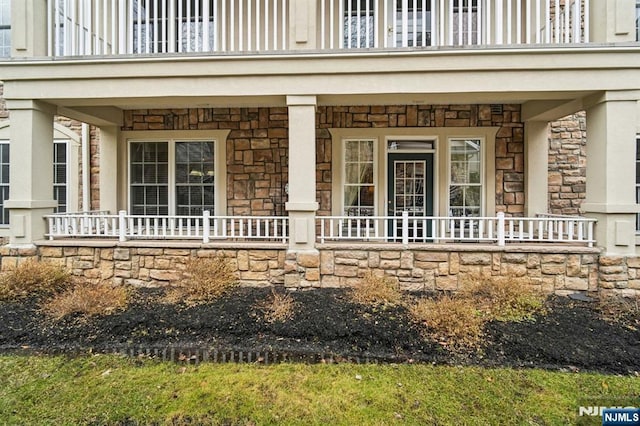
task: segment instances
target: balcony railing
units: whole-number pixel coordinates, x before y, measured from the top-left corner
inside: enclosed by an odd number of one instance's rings
[[[146,0],[48,0],[49,42],[49,56],[150,54],[159,53],[271,51],[288,49],[289,25],[289,11],[288,0],[198,0],[194,1]]]
[[[138,54],[260,52],[291,50],[289,39],[316,28],[316,44],[304,46],[322,50],[380,48],[513,45],[524,44],[561,44],[584,43],[589,41],[589,0],[317,0],[317,10],[295,9],[295,0],[47,0],[49,56],[133,55]],[[301,13],[312,13],[315,24],[308,26]]]
[[[388,48],[409,47],[532,44],[555,44],[584,43],[589,40],[589,0],[581,0],[465,0],[320,0],[319,22],[320,32],[320,49]]]
[[[594,227],[596,220],[577,216],[521,218],[505,217],[503,213],[498,213],[496,217],[424,217],[410,216],[406,211],[400,216],[355,217],[351,216],[328,216],[318,217],[320,232],[318,239],[321,244],[330,241],[368,241],[412,243],[447,242],[476,242],[497,243],[500,247],[508,243],[561,243],[584,244],[591,248],[594,243]]]

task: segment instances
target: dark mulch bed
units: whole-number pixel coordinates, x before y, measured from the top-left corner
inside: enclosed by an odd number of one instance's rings
[[[420,328],[410,320],[405,308],[364,307],[350,302],[345,290],[329,289],[291,292],[297,307],[295,316],[290,320],[280,323],[266,323],[257,305],[269,296],[271,289],[239,288],[213,303],[193,306],[158,303],[163,293],[160,289],[140,289],[128,310],[111,315],[89,319],[68,318],[55,323],[43,316],[35,299],[18,302],[0,302],[0,351],[10,351],[21,348],[35,351],[58,352],[111,351],[132,348],[185,347],[249,352],[300,353],[339,358],[403,362],[431,362],[440,364],[504,366],[578,370],[591,370],[627,374],[640,372],[640,317],[627,317],[615,322],[603,320],[594,303],[558,298],[549,299],[547,314],[530,321],[515,323],[492,322],[487,327],[485,344],[481,349],[464,353],[452,353],[435,342],[425,339]]]

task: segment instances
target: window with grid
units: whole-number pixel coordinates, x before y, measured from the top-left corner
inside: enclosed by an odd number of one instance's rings
[[[5,201],[9,198],[9,140],[0,141],[0,193],[1,197],[0,204],[0,225],[9,225],[9,210],[4,208]]]
[[[68,211],[68,175],[67,171],[68,157],[68,146],[66,141],[54,141],[54,159],[53,166],[54,170],[53,183],[54,198],[58,203],[57,207],[53,209],[55,213],[63,213]]]
[[[53,175],[53,198],[58,202],[58,206],[53,209],[55,213],[68,212],[68,174],[67,170],[68,164],[68,141],[62,140],[58,140],[54,142]],[[9,210],[4,208],[5,201],[9,199],[9,189],[10,185],[9,168],[9,159],[10,145],[8,140],[2,140],[0,143],[0,225],[9,225]]]
[[[478,44],[478,0],[454,0],[453,7],[453,39],[454,45],[463,45]],[[471,25],[469,28],[469,19],[471,21]]]
[[[153,0],[134,0],[133,5],[133,53],[167,53],[174,49],[178,52],[186,52],[202,50],[204,43],[203,26],[208,25],[208,44],[211,49],[214,45],[215,29],[213,17],[204,18],[204,13],[206,0],[173,0],[173,5],[169,2]],[[178,34],[175,46],[169,46],[168,35],[173,25]],[[171,7],[175,12],[175,22],[171,22],[170,11]],[[213,13],[213,4],[209,1],[209,13]]]
[[[215,198],[214,151],[214,141],[180,141],[171,140],[159,142],[130,142],[130,193],[131,213],[137,215],[202,215],[204,210],[213,211]]]
[[[375,27],[374,16],[376,4],[373,0],[348,0],[344,2],[344,43],[345,47],[354,48],[365,48],[374,47],[375,43]]]
[[[176,170],[176,214],[181,215],[202,215],[204,210],[213,211],[215,190],[214,179],[214,147],[212,142],[176,142],[175,146]]]
[[[395,17],[396,21],[395,46],[411,47],[420,46],[431,46],[431,0],[396,0],[395,5]]]
[[[456,217],[476,217],[481,215],[481,210],[483,193],[482,182],[482,165],[481,142],[479,139],[453,139],[449,141],[449,162],[450,166],[449,181],[449,211],[451,216]]]
[[[344,177],[344,207],[345,215],[352,216],[374,216],[374,195],[375,191],[374,178],[374,140],[346,140],[344,146],[345,164]]]
[[[10,0],[0,0],[0,57],[7,57],[11,56],[11,15]]]
[[[131,212],[135,215],[165,215],[169,214],[168,190],[169,186],[168,156],[169,152],[168,142],[133,142],[130,146],[130,182]]]

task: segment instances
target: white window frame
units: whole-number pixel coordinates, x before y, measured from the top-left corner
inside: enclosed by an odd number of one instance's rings
[[[480,166],[480,183],[468,186],[480,186],[480,209],[479,216],[483,218],[486,214],[487,191],[486,172],[486,138],[477,136],[453,137],[454,136],[446,138],[446,171],[447,175],[446,196],[446,208],[447,216],[451,216],[451,205],[450,190],[452,185],[460,185],[458,184],[454,184],[451,179],[451,145],[452,141],[469,140],[478,140],[480,143],[480,158],[479,162]]]
[[[127,171],[127,207],[129,212],[133,211],[131,184],[131,145],[135,143],[167,143],[168,149],[168,180],[167,184],[168,198],[168,216],[176,215],[177,204],[176,181],[176,158],[175,151],[176,143],[186,143],[209,142],[213,143],[214,161],[213,160],[214,174],[214,210],[212,214],[219,214],[220,208],[218,204],[219,196],[220,191],[225,191],[225,185],[220,185],[220,171],[218,166],[220,163],[220,152],[219,145],[224,143],[213,137],[209,138],[203,137],[196,138],[186,137],[172,137],[168,138],[134,139],[127,139],[126,167]],[[226,169],[222,179],[226,180]]]
[[[71,194],[69,190],[70,178],[70,170],[71,172],[70,163],[70,154],[71,148],[70,141],[66,140],[54,140],[54,149],[53,168],[54,166],[53,174],[54,172],[53,181],[53,194],[54,200],[58,201],[55,197],[56,193],[55,189],[58,187],[64,187],[66,202],[63,207],[65,207],[63,212],[69,212],[69,206],[74,204],[70,198]],[[61,164],[56,161],[55,150],[55,145],[65,144],[65,161],[64,165],[66,166],[66,178],[63,184],[54,182],[56,181],[55,169],[56,165]],[[54,213],[62,213],[59,209],[59,204],[58,207],[54,208]]]
[[[66,139],[54,139],[53,144],[65,144],[65,152],[66,180],[64,184],[55,183],[55,167],[57,163],[55,156],[55,147],[54,150],[54,156],[52,159],[52,172],[53,176],[52,197],[55,201],[55,187],[64,187],[66,195],[65,212],[70,212],[70,206],[74,206],[74,202],[72,198],[73,195],[70,190],[71,174],[72,172],[76,173],[71,166],[71,150],[72,148],[71,141]],[[7,139],[0,139],[0,145],[5,146],[10,149],[10,141]],[[3,215],[0,215],[0,228],[7,228],[11,225],[8,223],[2,223],[4,219]],[[0,183],[0,188],[10,188],[10,180],[6,183]],[[58,207],[54,208],[54,213],[59,212]],[[0,166],[5,164],[0,160]],[[2,212],[4,213],[4,203]],[[6,163],[10,166],[10,163]]]
[[[348,142],[371,142],[373,146],[372,160],[373,166],[373,180],[372,185],[374,194],[373,205],[373,216],[378,215],[378,199],[379,195],[378,174],[378,144],[379,142],[377,138],[370,138],[365,137],[361,138],[344,138],[341,142],[341,158],[342,160],[340,165],[341,169],[341,180],[340,184],[341,192],[340,196],[341,202],[342,215],[347,215],[345,200],[345,189],[347,185],[346,178],[346,167],[347,163],[346,158],[346,148]]]
[[[8,228],[10,226],[8,218],[6,223],[4,223],[4,214],[6,207],[4,207],[4,201],[7,201],[2,199],[2,213],[0,216],[0,227],[4,228]],[[5,148],[10,149],[10,141],[7,139],[2,139],[0,142],[0,146],[7,147]],[[10,186],[10,174],[9,179],[7,183],[0,183],[0,188],[9,190]],[[10,168],[10,163],[8,162],[6,163],[2,162],[0,157],[0,166],[8,165]],[[2,193],[0,193],[0,197],[4,197]],[[7,193],[7,200],[9,196]],[[0,172],[1,174],[1,169]]]
[[[384,166],[385,174],[384,185],[385,212],[388,216],[388,208],[389,204],[388,195],[390,182],[387,182],[387,171],[389,166],[388,161],[390,153],[402,153],[429,154],[433,154],[433,186],[432,190],[433,196],[433,211],[435,216],[438,216],[439,208],[439,198],[438,194],[439,190],[439,163],[439,148],[440,138],[437,136],[422,135],[416,136],[395,136],[391,135],[385,137],[384,154]],[[395,141],[418,141],[428,143],[432,143],[432,148],[422,149],[407,149],[389,150],[389,143]]]

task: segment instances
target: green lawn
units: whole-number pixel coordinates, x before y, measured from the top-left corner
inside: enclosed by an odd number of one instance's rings
[[[495,369],[420,365],[322,365],[284,364],[267,366],[239,364],[205,364],[194,366],[112,356],[95,356],[74,358],[35,356],[0,356],[0,424],[76,424],[81,423],[110,424],[128,420],[143,424],[181,422],[241,424],[459,424],[575,424],[579,406],[598,398],[608,398],[628,404],[630,395],[636,395],[635,406],[640,394],[640,378],[584,373],[565,373],[536,370]]]

